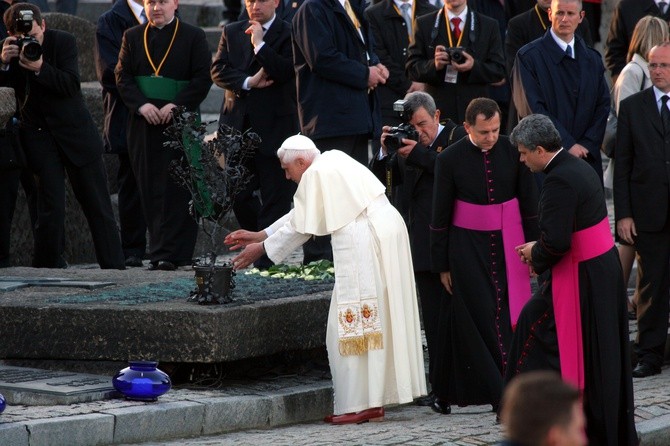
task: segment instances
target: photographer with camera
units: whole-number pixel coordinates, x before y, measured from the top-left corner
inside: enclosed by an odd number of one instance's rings
[[[465,110],[472,99],[479,97],[489,97],[489,85],[501,82],[505,77],[505,66],[500,33],[498,24],[495,20],[469,8],[466,0],[444,0],[444,7],[436,12],[419,17],[414,28],[414,42],[409,46],[406,72],[411,81],[426,83],[426,92],[433,96],[443,118],[449,118],[461,124],[465,119]]]
[[[102,141],[81,94],[77,58],[77,48],[74,36],[63,31],[47,30],[39,8],[32,4],[18,3],[9,8],[3,16],[9,35],[3,42],[0,57],[0,85],[15,88],[19,120],[19,135],[29,168],[38,180],[38,215],[35,227],[35,247],[33,267],[62,268],[68,266],[62,255],[64,244],[65,192],[65,171],[89,224],[98,262],[102,268],[124,269],[124,260],[117,226],[113,214],[102,156]]]
[[[375,174],[387,187],[388,192],[391,186],[401,185],[401,199],[404,209],[408,209],[410,243],[413,261],[415,279],[419,293],[429,357],[429,381],[433,380],[433,366],[437,354],[435,350],[440,305],[447,296],[440,282],[439,274],[435,274],[430,271],[430,263],[429,228],[433,195],[433,169],[438,153],[465,135],[464,128],[449,120],[440,125],[440,114],[432,97],[424,92],[412,92],[405,96],[405,100],[395,101],[394,107],[403,123],[397,127],[383,126],[380,152],[372,161],[371,168]],[[417,404],[425,406],[432,405],[432,394],[417,400]]]

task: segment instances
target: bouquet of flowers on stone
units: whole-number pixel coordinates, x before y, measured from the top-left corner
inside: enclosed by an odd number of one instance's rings
[[[165,133],[169,138],[165,145],[182,153],[181,160],[171,162],[170,173],[177,183],[189,191],[192,198],[189,204],[189,211],[210,241],[210,251],[196,260],[194,265],[197,287],[189,300],[204,304],[226,303],[232,301],[230,292],[234,286],[232,265],[227,262],[217,262],[219,251],[218,235],[223,227],[223,222],[232,208],[236,196],[247,187],[252,177],[246,166],[254,154],[260,142],[260,137],[254,132],[242,132],[222,124],[213,138],[207,138],[206,124],[202,123],[197,113],[188,111],[181,106],[173,111],[173,124],[167,128]]]

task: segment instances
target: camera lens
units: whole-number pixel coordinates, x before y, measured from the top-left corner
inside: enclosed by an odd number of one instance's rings
[[[40,45],[37,41],[30,41],[24,43],[22,48],[22,52],[25,58],[30,61],[35,61],[39,59],[42,55],[42,49]]]

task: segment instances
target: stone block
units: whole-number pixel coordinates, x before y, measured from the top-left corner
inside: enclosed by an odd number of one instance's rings
[[[270,400],[272,405],[269,422],[272,427],[277,426],[296,423],[300,423],[312,420],[320,420],[333,411],[333,392],[331,383],[324,383],[318,388],[311,386],[302,388],[298,387],[285,392],[275,393],[271,395]]]
[[[113,438],[114,443],[132,443],[198,436],[202,433],[202,428],[205,409],[205,405],[195,402],[178,402],[162,403],[148,403],[144,405],[107,410],[102,413],[114,416],[115,424]]]
[[[81,415],[34,420],[28,421],[24,423],[29,433],[29,446],[51,446],[55,445],[84,446],[105,445],[113,442],[114,424],[114,417],[106,414],[87,414]]]
[[[80,79],[83,82],[96,80],[95,61],[95,23],[73,15],[58,13],[45,13],[44,17],[48,29],[55,29],[65,31],[75,35],[78,52],[78,59]]]
[[[670,442],[670,415],[665,415],[637,423],[636,428],[640,435],[641,439],[641,444],[645,446],[667,446]]]
[[[24,423],[0,423],[0,445],[25,446],[29,446],[29,434]]]
[[[236,430],[267,428],[270,426],[269,422],[272,405],[269,397],[257,396],[239,396],[235,397],[223,397],[197,400],[204,404],[205,410],[202,435],[209,435],[228,432]]]
[[[0,87],[0,128],[4,128],[6,124],[12,116],[14,116],[16,109],[16,104],[14,92],[13,88]]]

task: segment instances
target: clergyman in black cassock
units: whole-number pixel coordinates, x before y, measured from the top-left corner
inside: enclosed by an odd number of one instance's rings
[[[207,94],[212,83],[209,73],[211,55],[203,30],[183,22],[174,16],[176,1],[170,0],[160,3],[144,3],[149,22],[125,31],[118,62],[115,71],[119,93],[131,112],[128,127],[128,150],[135,175],[150,236],[149,253],[152,266],[168,265],[163,269],[172,269],[176,266],[191,264],[197,232],[197,224],[188,211],[190,194],[171,178],[168,167],[172,161],[180,159],[180,151],[162,146],[166,139],[163,133],[171,120],[171,109],[175,106],[184,106],[190,110],[196,110]],[[148,91],[147,87],[155,82],[172,81],[179,86],[177,94],[167,95]]]

